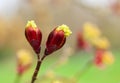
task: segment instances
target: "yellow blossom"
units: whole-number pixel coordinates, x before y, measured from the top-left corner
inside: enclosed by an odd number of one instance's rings
[[[35,20],[30,20],[32,21],[28,21],[26,27],[26,28],[31,27],[35,29],[37,26],[34,21]]]
[[[85,38],[89,40],[100,37],[101,35],[101,33],[97,26],[94,25],[90,23],[85,23],[83,26],[83,33]]]
[[[26,50],[22,49],[23,50],[19,50],[17,53],[17,59],[18,63],[24,66],[30,65],[32,62],[32,57],[30,53]]]
[[[108,49],[110,46],[110,44],[108,40],[106,39],[108,38],[103,37],[102,38],[98,38],[91,40],[91,42],[96,48],[103,49]]]
[[[114,60],[113,54],[111,52],[107,51],[103,54],[102,60],[103,58],[103,63],[108,64],[113,64]]]
[[[64,25],[58,26],[56,30],[59,30],[57,31],[62,30],[63,30],[65,34],[66,38],[67,37],[71,34],[72,34],[72,32],[69,28],[68,26],[63,24]]]

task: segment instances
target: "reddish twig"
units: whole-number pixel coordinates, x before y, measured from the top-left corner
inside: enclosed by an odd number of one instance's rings
[[[39,54],[37,55],[38,59],[37,64],[34,72],[32,78],[31,83],[34,83],[36,79],[41,66],[42,62],[46,56],[45,54],[41,59]]]

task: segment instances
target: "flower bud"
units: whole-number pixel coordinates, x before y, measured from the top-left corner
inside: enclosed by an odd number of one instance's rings
[[[25,71],[29,69],[32,63],[32,59],[31,52],[30,54],[27,50],[21,49],[23,50],[19,50],[17,53],[17,71],[19,75],[23,74]]]
[[[49,35],[46,43],[45,55],[48,55],[55,51],[59,49],[64,45],[66,41],[66,37],[67,37],[72,33],[68,26],[64,25],[60,25],[62,26],[59,26],[52,31]]]
[[[114,60],[114,58],[111,52],[109,51],[102,50],[98,50],[96,51],[95,60],[95,64],[99,67],[105,67],[103,66],[113,64]]]
[[[96,48],[99,49],[106,50],[110,48],[110,42],[106,39],[108,38],[102,37],[98,38],[97,38],[93,40],[92,40],[91,44]]]
[[[113,52],[107,51],[105,52],[104,52],[103,56],[103,60],[104,64],[109,65],[110,65],[114,63],[114,57],[112,53]]]
[[[96,66],[101,67],[103,66],[103,62],[102,59],[104,51],[102,50],[97,50],[95,53],[95,57],[94,61],[96,65]]]
[[[34,21],[28,21],[27,26],[26,24],[25,35],[27,40],[30,44],[36,53],[39,54],[40,53],[40,49],[41,47],[40,46],[42,38],[42,34],[39,28],[38,29]]]
[[[83,35],[83,33],[79,32],[77,35],[77,48],[78,50],[82,50],[89,51],[90,50],[90,46],[86,40],[85,39]]]
[[[84,38],[88,40],[90,43],[91,41],[92,40],[101,36],[101,32],[97,26],[91,23],[87,22],[86,22],[83,27]]]

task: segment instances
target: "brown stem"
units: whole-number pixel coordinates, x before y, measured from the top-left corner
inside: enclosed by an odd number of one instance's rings
[[[38,74],[39,70],[41,66],[42,62],[46,56],[44,55],[41,59],[39,54],[38,53],[37,57],[38,59],[36,67],[32,77],[31,83],[34,83]]]

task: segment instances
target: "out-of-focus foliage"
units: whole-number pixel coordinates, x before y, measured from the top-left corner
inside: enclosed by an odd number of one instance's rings
[[[23,47],[27,48],[30,46],[24,42],[26,42],[26,41],[24,37],[23,38],[24,27],[27,21],[28,20],[32,20],[30,19],[36,20],[36,21],[38,25],[44,33],[43,42],[45,41],[46,37],[52,28],[56,26],[57,25],[66,24],[70,26],[71,29],[72,27],[73,33],[76,33],[76,30],[81,27],[84,22],[89,21],[96,23],[97,25],[101,27],[102,31],[110,40],[114,48],[119,47],[120,47],[119,42],[119,29],[120,31],[119,24],[119,16],[116,16],[116,14],[113,14],[112,11],[111,7],[107,7],[103,9],[102,7],[97,8],[89,7],[81,3],[80,1],[76,0],[44,0],[20,0],[19,3],[18,8],[16,12],[12,17],[12,15],[8,18],[5,16],[0,15],[0,48],[2,48],[4,46],[10,46],[14,48],[19,48]],[[74,39],[74,38],[75,37],[71,38]],[[75,41],[70,41],[73,42]]]

